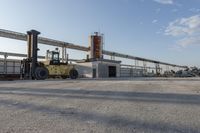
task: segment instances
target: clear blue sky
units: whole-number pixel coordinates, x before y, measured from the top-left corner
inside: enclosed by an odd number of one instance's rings
[[[99,31],[105,34],[105,49],[147,58],[183,65],[192,65],[200,66],[200,51],[200,0],[56,0],[0,0],[0,28],[3,29],[11,30],[25,33],[28,30],[35,29],[41,32],[41,36],[47,37],[72,43],[81,45],[88,46],[88,36],[95,31]],[[25,53],[26,49],[25,42],[11,40],[0,38],[0,51],[17,52]],[[73,52],[72,58],[81,57],[81,54]],[[41,46],[41,51],[46,50],[45,47]]]

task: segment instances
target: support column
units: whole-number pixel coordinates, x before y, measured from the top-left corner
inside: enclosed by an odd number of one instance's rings
[[[161,71],[160,67],[160,64],[159,63],[155,63],[156,73],[157,76],[161,75],[160,74],[160,69]]]
[[[135,60],[135,69],[137,69],[138,64],[138,60]]]
[[[64,62],[65,58],[65,47],[63,45],[62,50],[62,62]]]
[[[63,46],[62,49],[62,62],[68,62],[68,60],[67,57],[68,59],[67,54],[67,50],[65,46]]]
[[[6,52],[4,55],[4,74],[7,74],[7,58],[8,56]]]
[[[147,68],[146,70],[147,64],[144,60],[143,62],[143,71],[146,76],[147,72]]]

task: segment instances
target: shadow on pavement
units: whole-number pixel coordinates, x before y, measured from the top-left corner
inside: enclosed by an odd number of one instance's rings
[[[173,125],[169,123],[159,122],[156,123],[151,121],[150,122],[138,120],[132,120],[124,118],[120,116],[109,116],[101,114],[90,112],[84,112],[80,110],[78,110],[74,108],[64,108],[66,109],[60,108],[37,105],[30,103],[11,101],[13,100],[0,100],[0,106],[4,106],[9,108],[13,108],[14,110],[18,109],[22,109],[43,113],[47,115],[54,116],[56,115],[68,120],[72,120],[74,119],[79,121],[82,122],[94,121],[96,125],[103,125],[109,128],[114,127],[118,129],[123,132],[129,132],[137,130],[137,131],[148,132],[166,132],[170,133],[175,132],[187,133],[192,132],[196,133],[200,131],[198,129],[194,129],[190,127],[187,127],[179,125]]]
[[[70,98],[70,99],[74,98],[75,99],[102,100],[107,100],[124,101],[139,102],[158,103],[178,104],[186,104],[199,105],[200,103],[200,95],[196,94],[183,94],[165,93],[161,93],[141,92],[134,92],[114,91],[109,91],[89,90],[85,90],[65,89],[41,89],[31,88],[27,89],[23,88],[1,88],[0,86],[0,94],[22,95],[37,96],[42,97],[40,96],[51,97]]]

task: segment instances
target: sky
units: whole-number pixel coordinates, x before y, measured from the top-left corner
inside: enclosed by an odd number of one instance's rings
[[[88,36],[94,32],[98,31],[104,34],[105,45],[103,49],[141,57],[182,65],[196,66],[200,67],[200,51],[200,0],[58,0],[0,0],[0,29],[4,29],[14,31],[25,33],[29,30],[34,29],[41,32],[40,36],[50,38],[84,46],[88,46]],[[0,38],[0,51],[7,52],[26,53],[26,42]],[[86,57],[83,52],[68,50],[70,58],[78,58],[82,59]],[[40,50],[39,54],[44,54],[47,49],[53,49],[48,46],[40,45]]]

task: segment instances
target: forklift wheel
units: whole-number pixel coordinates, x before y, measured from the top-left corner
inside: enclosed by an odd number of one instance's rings
[[[71,69],[69,73],[69,77],[72,79],[74,79],[78,78],[78,71],[75,69]]]
[[[47,68],[43,67],[37,67],[35,70],[35,78],[38,80],[44,80],[48,78],[49,73]]]

